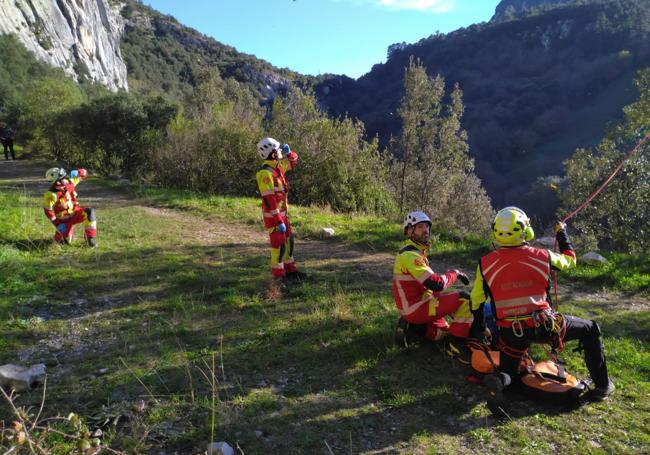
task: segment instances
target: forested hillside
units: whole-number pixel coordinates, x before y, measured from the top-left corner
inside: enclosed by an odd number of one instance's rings
[[[403,93],[404,72],[412,55],[421,61],[431,76],[442,74],[449,85],[460,84],[466,109],[463,120],[479,177],[496,205],[515,203],[528,208],[539,207],[538,195],[531,188],[539,177],[562,174],[562,162],[578,147],[594,145],[600,141],[609,123],[622,119],[622,107],[633,102],[638,96],[633,83],[635,72],[650,65],[650,3],[640,0],[504,1],[497,7],[493,21],[464,28],[446,35],[436,34],[411,45],[399,43],[390,47],[388,60],[357,80],[342,76],[321,76],[314,78],[275,68],[269,63],[239,52],[180,24],[175,20],[138,3],[129,3],[123,12],[126,22],[122,50],[128,69],[131,90],[140,93],[161,93],[181,101],[196,87],[199,74],[207,68],[218,68],[224,78],[233,78],[251,88],[262,102],[267,102],[278,94],[285,94],[289,86],[312,87],[321,106],[334,116],[349,115],[364,122],[367,139],[379,135],[381,150],[390,136],[399,134],[401,123],[396,111]],[[550,200],[546,211],[554,210],[558,200]]]
[[[239,52],[234,48],[219,42],[179,23],[173,17],[164,15],[149,7],[134,1],[128,1],[122,11],[126,24],[121,48],[127,67],[130,90],[139,93],[163,93],[176,100],[180,100],[189,95],[198,84],[199,74],[208,69],[218,69],[224,78],[233,78],[246,84],[254,90],[262,100],[269,100],[279,93],[286,93],[287,88],[292,81],[303,78],[298,74],[286,69],[278,69],[267,62],[250,55]]]
[[[568,5],[508,22],[478,24],[447,34],[433,35],[415,44],[391,46],[387,63],[375,65],[372,71],[355,81],[344,76],[321,81],[317,94],[332,115],[347,113],[364,121],[369,137],[378,134],[382,144],[401,129],[397,109],[402,94],[404,73],[411,55],[421,60],[431,75],[440,74],[451,84],[458,82],[463,91],[466,109],[462,124],[468,131],[471,156],[476,158],[476,169],[495,204],[516,203],[529,207],[538,206],[534,195],[525,195],[537,177],[562,173],[562,162],[579,146],[589,146],[598,143],[609,123],[622,118],[622,108],[639,97],[633,85],[634,72],[650,65],[650,2],[639,0],[586,1]]]

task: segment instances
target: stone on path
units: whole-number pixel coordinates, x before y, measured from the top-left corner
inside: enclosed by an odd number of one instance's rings
[[[596,265],[608,263],[608,260],[604,257],[596,252],[589,252],[581,257],[578,262],[591,265]]]
[[[325,227],[321,229],[321,236],[324,238],[330,238],[334,236],[335,235],[335,231],[333,228],[327,227]]]
[[[32,386],[37,383],[42,383],[45,376],[45,364],[35,364],[28,368],[12,364],[8,364],[0,366],[0,386],[14,390],[18,392],[27,390],[31,390]]]
[[[224,442],[213,442],[208,445],[207,451],[208,455],[234,455],[234,450],[228,443]]]

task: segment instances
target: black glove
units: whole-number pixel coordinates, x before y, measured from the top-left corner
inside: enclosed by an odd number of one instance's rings
[[[470,282],[468,276],[463,272],[457,269],[454,269],[456,270],[452,270],[456,273],[457,277],[457,279],[461,281],[464,285],[469,285]]]
[[[566,224],[560,221],[556,221],[555,226],[556,238],[560,251],[566,251],[568,250],[573,251],[574,249],[572,244],[565,229],[566,228]]]

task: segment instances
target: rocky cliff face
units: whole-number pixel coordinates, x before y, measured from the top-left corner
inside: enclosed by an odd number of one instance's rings
[[[128,88],[126,66],[120,54],[120,41],[124,28],[124,22],[119,12],[122,5],[110,0],[2,0],[0,11],[0,33],[5,34],[13,33],[33,52],[41,59],[55,66],[63,68],[66,73],[74,77],[85,76],[113,90]]]
[[[547,5],[551,5],[569,3],[573,2],[575,0],[502,0],[497,6],[495,10],[495,14],[492,19],[492,21],[496,21],[508,19],[510,15],[521,13],[532,8]]]

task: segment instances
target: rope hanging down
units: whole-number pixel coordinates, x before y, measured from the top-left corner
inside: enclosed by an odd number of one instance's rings
[[[650,131],[648,131],[642,139],[636,144],[634,148],[629,151],[618,166],[614,170],[610,176],[576,209],[562,220],[563,223],[575,216],[581,211],[603,190],[608,186],[613,179],[620,171],[624,165],[645,143],[650,137]],[[555,311],[557,311],[559,307],[559,300],[557,292],[557,272],[555,270],[554,276]],[[557,240],[554,245],[553,250],[556,250],[557,244]]]

